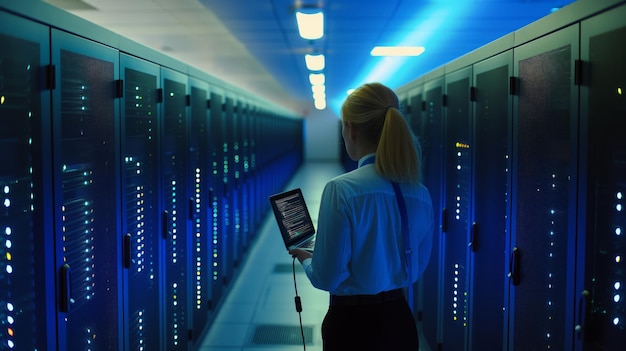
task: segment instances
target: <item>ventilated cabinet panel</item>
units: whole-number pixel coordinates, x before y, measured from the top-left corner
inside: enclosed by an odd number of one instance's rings
[[[162,335],[161,292],[163,259],[159,253],[161,240],[161,211],[159,205],[159,112],[157,98],[160,70],[158,66],[126,55],[121,55],[121,65],[123,86],[121,135],[122,139],[121,151],[122,157],[122,203],[124,264],[127,277],[126,295],[128,308],[127,315],[128,345],[131,350],[158,350],[163,340]]]
[[[190,290],[191,278],[189,273],[191,244],[190,232],[188,182],[190,178],[188,171],[188,133],[189,123],[187,103],[187,77],[177,72],[162,68],[161,72],[162,86],[162,109],[160,154],[161,169],[160,174],[161,180],[162,222],[162,233],[165,244],[164,256],[166,269],[165,274],[164,302],[165,306],[165,350],[187,350],[189,341],[190,313]]]
[[[586,67],[583,78],[581,113],[588,128],[586,139],[588,146],[588,177],[583,184],[586,190],[585,228],[587,232],[585,244],[585,282],[577,289],[580,299],[577,324],[584,327],[577,336],[578,343],[583,345],[585,350],[615,350],[626,345],[626,269],[625,265],[626,251],[626,218],[624,206],[626,190],[626,69],[624,62],[626,49],[622,43],[626,37],[626,25],[623,20],[626,15],[626,7],[622,6],[610,12],[582,22],[581,57]]]
[[[233,99],[229,97],[225,97],[224,101],[221,126],[221,147],[222,177],[224,192],[222,199],[223,221],[223,233],[222,244],[224,244],[224,252],[222,256],[223,262],[227,277],[232,277],[237,259],[237,250],[236,248],[238,239],[236,236],[235,219],[237,192],[234,179],[235,171],[235,166],[233,161],[234,147],[234,132],[233,127],[235,119],[235,103]]]
[[[440,335],[441,330],[440,317],[440,297],[442,293],[440,271],[441,273],[441,259],[442,239],[441,226],[442,222],[443,170],[443,145],[444,141],[443,100],[443,77],[424,83],[424,97],[425,109],[422,115],[425,119],[422,123],[423,129],[418,135],[422,146],[423,164],[423,183],[430,191],[435,215],[433,247],[430,261],[422,278],[424,286],[423,293],[424,304],[421,312],[422,326],[425,338],[424,342],[428,344],[431,349],[437,349],[438,345],[441,340]]]
[[[472,244],[469,237],[471,213],[472,146],[472,123],[470,93],[472,71],[471,67],[446,75],[445,81],[446,87],[445,99],[446,103],[444,128],[445,128],[444,144],[445,162],[445,195],[444,200],[445,216],[443,224],[443,291],[443,325],[442,332],[443,348],[457,350],[464,349],[467,342],[467,334],[469,318],[469,280],[471,276],[471,269],[469,265],[468,246]]]
[[[55,314],[53,270],[52,233],[51,191],[50,116],[49,90],[44,93],[44,73],[49,61],[49,28],[22,20],[4,13],[0,13],[0,47],[4,48],[0,53],[0,150],[0,243],[0,345],[1,350],[15,350],[54,349],[56,339],[56,327],[48,323],[46,316]],[[15,27],[24,28],[20,31],[8,30]]]
[[[510,166],[512,107],[509,91],[509,79],[512,75],[512,50],[474,65],[474,135],[472,147],[473,153],[473,193],[472,200],[473,218],[470,231],[472,278],[470,282],[470,333],[469,348],[473,350],[491,350],[498,351],[505,348],[504,340],[508,282],[505,278],[507,273],[505,263],[510,234],[508,227],[510,183]]]
[[[191,78],[190,83],[190,114],[189,163],[188,167],[190,176],[189,189],[190,187],[191,233],[190,239],[191,243],[191,262],[190,281],[192,282],[191,297],[193,339],[200,335],[203,329],[207,324],[212,306],[212,283],[211,274],[212,264],[210,239],[211,227],[210,194],[209,190],[211,185],[211,159],[209,155],[210,129],[208,98],[208,84]]]
[[[222,287],[226,283],[227,275],[225,257],[227,257],[226,248],[226,237],[224,225],[224,198],[225,191],[223,167],[223,134],[222,130],[223,116],[223,99],[220,94],[212,92],[210,96],[210,141],[212,184],[210,189],[212,220],[211,231],[211,247],[212,267],[211,278],[215,287],[213,290],[213,300],[218,301],[223,291]]]
[[[121,336],[120,317],[122,302],[120,294],[121,260],[120,250],[119,151],[118,140],[119,106],[115,97],[114,83],[118,75],[118,61],[119,53],[115,50],[57,31],[52,31],[52,59],[57,71],[57,85],[53,93],[53,99],[58,102],[54,107],[52,128],[54,157],[54,178],[56,259],[58,272],[59,330],[59,348],[70,350],[99,349],[120,349]]]
[[[527,44],[515,49],[515,75],[518,79],[518,90],[514,105],[514,116],[513,215],[513,235],[511,289],[512,300],[511,345],[515,350],[527,350],[570,349],[573,330],[573,269],[575,265],[576,219],[577,143],[578,124],[577,97],[578,90],[574,83],[574,66],[578,53],[578,26],[573,26]]]

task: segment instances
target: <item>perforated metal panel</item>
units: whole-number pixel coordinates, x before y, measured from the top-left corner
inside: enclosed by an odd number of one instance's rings
[[[302,334],[304,334],[304,338],[306,342],[306,345],[313,345],[313,326],[303,326],[302,331],[299,326],[269,325],[257,325],[255,331],[251,334],[250,344],[257,345],[297,345],[302,344]]]

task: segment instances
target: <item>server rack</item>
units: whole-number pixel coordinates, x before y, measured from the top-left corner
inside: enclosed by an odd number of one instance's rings
[[[58,350],[80,350],[90,348],[105,348],[122,349],[121,268],[120,206],[119,137],[119,100],[115,98],[115,81],[119,78],[118,51],[55,29],[51,32],[52,58],[58,85],[53,89],[52,100],[59,102],[53,105],[52,135],[56,256],[58,310]]]
[[[239,149],[238,164],[239,180],[241,192],[240,227],[242,233],[243,243],[243,250],[247,251],[254,233],[251,231],[252,223],[251,209],[253,205],[251,193],[252,189],[250,181],[250,142],[249,138],[250,108],[249,104],[240,102],[237,109],[241,111],[239,117]]]
[[[472,273],[469,290],[471,298],[469,306],[470,312],[468,345],[470,350],[506,350],[504,342],[506,311],[508,280],[505,279],[507,272],[505,263],[508,259],[506,253],[510,243],[509,219],[510,215],[510,203],[508,195],[511,191],[510,170],[512,130],[512,100],[509,89],[509,79],[512,75],[513,58],[512,49],[473,65],[474,132],[473,141],[473,193],[471,206],[473,210],[470,262]]]
[[[441,340],[441,303],[439,297],[443,292],[442,281],[440,274],[443,263],[442,242],[442,224],[445,218],[442,201],[444,193],[443,185],[443,144],[444,132],[443,109],[443,72],[435,72],[432,77],[425,81],[423,87],[424,110],[422,114],[424,121],[422,122],[423,132],[418,135],[421,141],[423,160],[423,184],[428,188],[432,198],[434,213],[434,226],[435,230],[433,242],[433,248],[430,262],[422,278],[424,286],[423,299],[430,302],[424,304],[421,315],[423,321],[434,321],[422,323],[423,332],[427,342],[431,349],[437,349]]]
[[[626,15],[626,5],[581,22],[581,62],[583,69],[581,82],[581,146],[586,164],[581,165],[580,197],[579,228],[586,232],[586,237],[580,237],[578,243],[581,248],[577,269],[581,278],[577,283],[576,289],[577,299],[575,320],[576,336],[576,350],[601,350],[614,349],[626,344],[626,302],[624,295],[626,272],[624,265],[626,243],[624,237],[625,218],[624,209],[626,145],[624,141],[626,108],[626,99],[624,93],[626,77],[626,68],[622,59],[626,53],[623,43],[626,33],[626,25],[623,20]]]
[[[0,46],[11,50],[3,50],[0,54],[0,143],[2,150],[0,154],[0,234],[3,243],[0,247],[0,343],[0,349],[34,349],[51,350],[56,348],[56,304],[54,290],[54,255],[49,248],[54,247],[52,217],[52,161],[50,131],[51,120],[50,105],[50,91],[45,80],[50,65],[49,28],[0,12]],[[19,32],[13,28],[23,28]]]
[[[471,111],[470,91],[472,74],[471,66],[446,75],[444,101],[445,112],[444,125],[444,166],[445,178],[444,203],[445,215],[442,222],[443,228],[442,246],[443,260],[442,275],[443,281],[442,338],[444,349],[463,350],[467,345],[470,301],[469,284],[472,274],[469,262],[469,248],[472,248],[473,241],[470,237],[472,188],[472,158],[473,146],[472,133],[473,121]]]
[[[165,349],[170,350],[187,350],[189,343],[189,333],[191,322],[190,307],[190,254],[190,225],[188,183],[188,139],[189,127],[187,87],[188,79],[185,74],[161,67],[162,88],[160,92],[162,96],[161,144],[160,148],[161,166],[161,178],[162,234],[164,243],[165,277],[164,301],[165,305]]]
[[[510,344],[510,349],[572,349],[573,328],[569,323],[573,318],[574,272],[567,267],[575,267],[577,154],[578,117],[577,100],[578,89],[574,83],[575,61],[579,56],[578,39],[579,25],[572,26],[528,43],[514,49],[516,88],[514,99],[514,131],[512,212],[513,216],[511,258]]]
[[[209,100],[209,84],[198,79],[189,78],[189,114],[190,118],[188,171],[189,175],[189,217],[191,221],[190,231],[191,251],[189,252],[191,264],[189,275],[192,283],[191,290],[191,339],[195,342],[206,326],[211,315],[213,282],[211,278],[212,263],[210,239],[212,223],[212,217],[209,190],[212,184],[210,148],[211,139],[210,133]]]
[[[161,193],[159,178],[160,164],[159,149],[161,112],[157,102],[160,77],[160,70],[159,66],[125,54],[120,54],[121,79],[119,89],[123,89],[121,115],[121,159],[122,219],[124,281],[125,311],[126,349],[139,350],[159,350],[163,342],[163,315],[161,306],[163,282],[162,275],[164,264],[162,252],[161,208],[159,198]]]
[[[212,91],[210,94],[210,134],[212,186],[210,190],[212,217],[212,231],[211,235],[212,247],[211,251],[212,261],[212,279],[214,287],[213,292],[213,300],[216,301],[222,296],[223,288],[227,281],[227,271],[225,267],[225,258],[227,254],[224,243],[227,239],[224,233],[225,228],[223,224],[223,199],[225,192],[225,187],[223,178],[222,131],[222,114],[223,110],[222,95]]]
[[[226,96],[223,107],[224,111],[222,116],[223,118],[221,125],[223,138],[222,148],[223,156],[223,169],[224,193],[223,201],[224,209],[224,232],[226,235],[226,258],[225,263],[228,276],[232,276],[239,259],[237,249],[239,241],[236,225],[236,213],[238,205],[237,200],[237,191],[235,179],[236,168],[234,160],[234,153],[235,133],[234,129],[236,117],[235,108],[235,102],[233,98]]]

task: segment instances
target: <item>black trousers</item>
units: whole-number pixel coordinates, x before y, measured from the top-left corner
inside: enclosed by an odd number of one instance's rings
[[[354,306],[330,306],[322,325],[323,351],[365,350],[389,350],[400,351],[405,350],[418,351],[419,347],[418,335],[415,321],[405,299],[400,299],[395,301]]]

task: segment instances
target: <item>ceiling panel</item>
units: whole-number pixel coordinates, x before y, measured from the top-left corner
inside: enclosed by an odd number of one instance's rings
[[[304,60],[304,53],[314,52],[326,54],[327,96],[330,111],[337,112],[347,90],[368,81],[377,80],[394,88],[401,86],[426,73],[519,28],[549,14],[551,9],[569,4],[572,0],[352,0],[298,0],[300,4],[311,5],[320,4],[325,14],[325,37],[319,40],[307,41],[298,36],[294,12],[296,0],[84,0],[45,0],[102,26],[169,55],[296,112],[313,109],[312,95]],[[374,58],[368,54],[375,45],[425,45],[426,51],[422,56],[411,58]]]

